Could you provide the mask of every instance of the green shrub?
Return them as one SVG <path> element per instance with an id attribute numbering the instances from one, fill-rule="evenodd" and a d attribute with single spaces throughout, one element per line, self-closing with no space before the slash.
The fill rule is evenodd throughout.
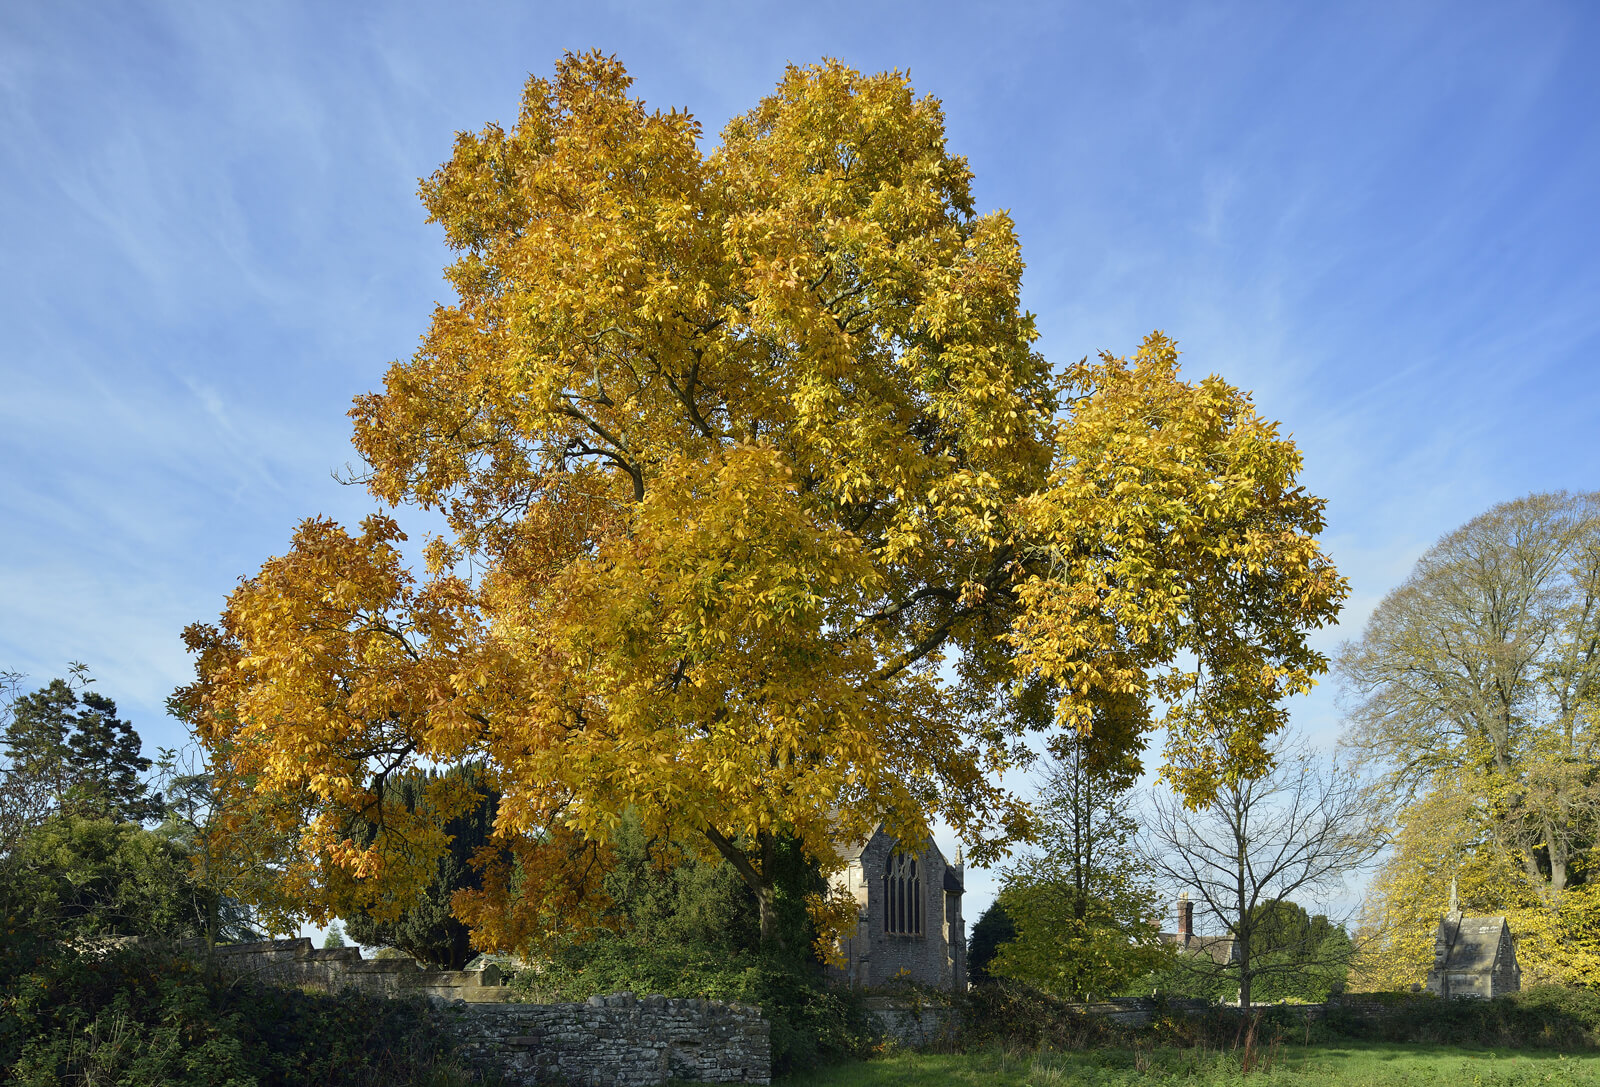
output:
<path id="1" fill-rule="evenodd" d="M 26 930 L 56 938 L 113 935 L 176 938 L 197 936 L 204 933 L 206 894 L 192 882 L 190 856 L 182 844 L 132 823 L 60 814 L 31 829 L 0 865 L 0 911 L 12 931 Z"/>
<path id="2" fill-rule="evenodd" d="M 1030 1051 L 1122 1047 L 1200 1048 L 1230 1050 L 1244 1046 L 1253 1029 L 1253 1044 L 1266 1045 L 1276 1041 L 1327 1042 L 1355 1039 L 1372 1042 L 1571 1050 L 1600 1047 L 1600 992 L 1543 986 L 1492 1000 L 1443 1000 L 1427 994 L 1363 994 L 1332 1002 L 1324 1018 L 1308 1020 L 1296 1005 L 1261 1007 L 1246 1015 L 1229 1005 L 1156 1000 L 1149 1024 L 1137 1027 L 1119 1025 L 1104 1016 L 1088 1015 L 1075 1006 L 1014 982 L 980 984 L 956 999 L 960 1027 L 956 1046 L 968 1050 L 1000 1045 Z M 1370 1014 L 1361 1005 L 1382 1005 L 1377 1014 Z"/>
<path id="3" fill-rule="evenodd" d="M 626 814 L 614 840 L 615 860 L 604 881 L 614 931 L 587 932 L 580 941 L 562 947 L 537 971 L 523 971 L 512 983 L 526 998 L 538 1001 L 575 1001 L 618 992 L 712 999 L 760 1006 L 770 1025 L 774 1073 L 782 1074 L 864 1054 L 870 1043 L 870 1025 L 860 995 L 826 985 L 822 965 L 810 954 L 816 935 L 805 910 L 805 895 L 827 887 L 815 863 L 805 857 L 796 840 L 782 837 L 776 844 L 777 938 L 763 943 L 756 897 L 725 862 L 693 857 L 668 842 L 645 836 L 633 814 Z"/>
<path id="4" fill-rule="evenodd" d="M 961 1048 L 978 1048 L 995 1045 L 1012 1046 L 1027 1049 L 1080 1049 L 1096 1045 L 1120 1043 L 1126 1031 L 1108 1019 L 1084 1013 L 1068 1003 L 1021 983 L 1002 980 L 974 986 L 954 999 L 959 1027 L 957 1043 Z"/>
<path id="5" fill-rule="evenodd" d="M 1377 1041 L 1567 1049 L 1600 1046 L 1600 992 L 1543 986 L 1489 1000 L 1445 1000 L 1429 995 L 1402 995 L 1382 1002 L 1393 1005 L 1381 1016 L 1368 1016 L 1334 1003 L 1325 1026 L 1338 1035 Z M 1376 1001 L 1376 995 L 1361 994 L 1352 1002 Z"/>
<path id="6" fill-rule="evenodd" d="M 164 949 L 137 946 L 96 953 L 49 947 L 27 961 L 16 955 L 6 961 L 11 970 L 0 982 L 0 1079 L 24 1087 L 77 1082 L 136 1087 L 158 1083 L 178 1087 L 270 1087 L 314 1083 L 331 1087 L 464 1084 L 476 1081 L 452 1060 L 450 1031 L 425 1001 L 392 1000 L 350 992 L 333 996 L 225 981 L 196 961 Z"/>

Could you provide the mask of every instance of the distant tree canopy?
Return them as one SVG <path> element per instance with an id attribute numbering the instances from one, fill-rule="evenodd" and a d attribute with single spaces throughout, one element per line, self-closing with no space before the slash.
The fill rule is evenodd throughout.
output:
<path id="1" fill-rule="evenodd" d="M 364 900 L 414 896 L 433 879 L 448 837 L 438 827 L 472 804 L 442 793 L 362 846 L 345 829 L 410 767 L 480 761 L 500 799 L 494 831 L 506 855 L 453 904 L 481 947 L 527 946 L 599 918 L 620 812 L 636 812 L 647 835 L 726 862 L 755 894 L 766 937 L 778 940 L 779 842 L 793 840 L 819 864 L 882 822 L 901 840 L 922 840 L 929 819 L 948 820 L 981 864 L 1028 830 L 1025 806 L 997 783 L 1029 730 L 1082 737 L 1097 761 L 1132 759 L 1165 727 L 1165 776 L 1196 803 L 1267 766 L 1266 739 L 1285 722 L 1284 696 L 1307 689 L 1326 664 L 1307 636 L 1335 616 L 1346 586 L 1317 546 L 1324 504 L 1298 484 L 1299 451 L 1222 379 L 1181 380 L 1173 341 L 1152 333 L 1133 354 L 1056 367 L 1034 350 L 1035 320 L 1020 307 L 1021 246 L 1005 213 L 977 214 L 967 162 L 947 149 L 942 110 L 898 73 L 864 75 L 835 62 L 787 69 L 777 88 L 710 141 L 688 113 L 648 111 L 617 60 L 586 53 L 527 83 L 515 125 L 459 135 L 452 158 L 421 186 L 424 204 L 457 256 L 447 273 L 457 301 L 438 307 L 422 347 L 352 409 L 366 484 L 382 503 L 439 511 L 448 525 L 415 574 L 402 562 L 398 523 L 373 515 L 356 532 L 316 518 L 231 594 L 220 622 L 188 631 L 198 676 L 179 697 L 243 823 L 288 835 L 281 880 L 309 916 L 353 915 Z M 819 896 L 814 917 L 849 920 Z"/>
<path id="2" fill-rule="evenodd" d="M 1354 949 L 1347 930 L 1321 914 L 1311 915 L 1303 907 L 1283 899 L 1257 905 L 1253 928 L 1255 945 L 1254 952 L 1263 968 L 1255 981 L 1252 997 L 1257 1002 L 1273 1002 L 1287 999 L 1318 1002 L 1346 990 Z"/>
<path id="3" fill-rule="evenodd" d="M 1518 960 L 1528 980 L 1590 985 L 1600 976 L 1600 882 L 1593 877 L 1600 858 L 1600 494 L 1535 494 L 1496 506 L 1438 541 L 1374 611 L 1361 638 L 1342 647 L 1338 661 L 1349 718 L 1348 741 L 1383 771 L 1378 799 L 1395 798 L 1396 848 L 1374 882 L 1364 927 L 1374 946 L 1363 958 L 1365 983 L 1398 988 L 1422 980 L 1432 960 L 1433 932 L 1456 880 L 1462 905 L 1470 913 L 1507 914 L 1518 939 Z"/>
<path id="4" fill-rule="evenodd" d="M 1252 941 L 1251 1002 L 1268 1003 L 1286 1000 L 1316 1003 L 1347 989 L 1353 955 L 1353 944 L 1345 928 L 1320 914 L 1312 916 L 1296 903 L 1276 899 L 1255 905 L 1248 925 Z M 1235 1001 L 1239 994 L 1238 967 L 1218 962 L 1210 947 L 1172 955 L 1159 969 L 1129 985 L 1130 992 L 1143 995 L 1156 991 L 1169 995 L 1220 1001 Z"/>
<path id="5" fill-rule="evenodd" d="M 69 675 L 28 694 L 13 693 L 0 716 L 0 763 L 6 774 L 0 805 L 6 816 L 4 849 L 0 851 L 0 910 L 10 932 L 51 940 L 95 936 L 195 937 L 218 931 L 215 919 L 224 914 L 215 891 L 196 877 L 190 840 L 167 819 L 156 831 L 142 825 L 170 815 L 167 805 L 142 776 L 153 764 L 141 754 L 140 737 L 110 698 L 85 688 L 92 681 L 83 665 L 74 665 Z M 221 936 L 244 934 L 250 930 L 236 925 Z"/>

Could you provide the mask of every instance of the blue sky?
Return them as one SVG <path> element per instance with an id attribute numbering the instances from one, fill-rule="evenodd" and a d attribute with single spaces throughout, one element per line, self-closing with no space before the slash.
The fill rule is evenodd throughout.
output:
<path id="1" fill-rule="evenodd" d="M 352 396 L 377 386 L 388 361 L 410 355 L 444 286 L 441 231 L 425 223 L 415 184 L 448 156 L 454 132 L 513 117 L 526 75 L 548 73 L 563 51 L 598 47 L 621 57 L 650 105 L 690 109 L 713 134 L 775 85 L 785 65 L 834 56 L 861 69 L 907 68 L 918 90 L 943 100 L 951 148 L 971 159 L 979 207 L 1011 209 L 1029 262 L 1023 290 L 1048 357 L 1064 363 L 1105 347 L 1123 354 L 1155 327 L 1178 338 L 1190 376 L 1216 372 L 1243 388 L 1302 445 L 1307 487 L 1328 500 L 1326 546 L 1354 587 L 1341 629 L 1319 636 L 1325 649 L 1358 634 L 1367 614 L 1435 538 L 1495 503 L 1537 490 L 1596 488 L 1600 345 L 1600 6 L 1572 3 L 637 4 L 427 4 L 17 3 L 0 6 L 0 661 L 42 683 L 82 659 L 153 746 L 182 739 L 161 704 L 190 671 L 178 634 L 187 623 L 215 617 L 234 581 L 284 549 L 295 522 L 317 512 L 353 522 L 372 504 L 332 474 L 353 458 L 344 414 Z M 1296 705 L 1296 722 L 1325 742 L 1339 730 L 1331 684 Z"/>

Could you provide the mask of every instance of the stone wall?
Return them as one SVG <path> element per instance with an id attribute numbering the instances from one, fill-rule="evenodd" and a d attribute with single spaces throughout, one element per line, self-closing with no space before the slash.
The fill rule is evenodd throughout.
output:
<path id="1" fill-rule="evenodd" d="M 657 1087 L 672 1078 L 711 1083 L 770 1084 L 771 1061 L 769 1027 L 758 1008 L 696 999 L 674 999 L 626 994 L 592 998 L 584 1004 L 452 1004 L 464 1057 L 481 1067 L 496 1070 L 513 1087 L 553 1082 L 591 1087 Z"/>
<path id="2" fill-rule="evenodd" d="M 920 1049 L 950 1041 L 957 1028 L 955 1015 L 949 1006 L 895 995 L 879 995 L 865 998 L 866 1009 L 878 1033 L 900 1045 Z"/>
<path id="3" fill-rule="evenodd" d="M 855 897 L 860 907 L 857 924 L 845 939 L 842 947 L 848 966 L 829 968 L 832 978 L 853 988 L 879 987 L 903 980 L 931 987 L 962 991 L 966 986 L 966 938 L 961 892 L 947 893 L 947 871 L 958 888 L 964 875 L 959 867 L 949 865 L 931 838 L 917 855 L 920 871 L 923 932 L 913 935 L 887 932 L 881 877 L 900 844 L 880 827 L 851 859 L 839 877 L 839 886 Z"/>
<path id="4" fill-rule="evenodd" d="M 277 985 L 334 992 L 349 988 L 384 996 L 422 996 L 473 1003 L 495 1003 L 514 999 L 499 968 L 491 963 L 476 971 L 425 970 L 409 957 L 363 959 L 357 947 L 316 949 L 307 937 L 222 945 L 214 949 L 219 968 L 229 976 L 253 979 Z"/>
<path id="5" fill-rule="evenodd" d="M 499 968 L 491 962 L 473 971 L 425 970 L 409 957 L 363 959 L 357 948 L 316 949 L 307 938 L 220 945 L 213 950 L 219 967 L 228 976 L 335 993 L 349 988 L 384 996 L 423 996 L 439 1002 L 453 1022 L 464 1059 L 498 1075 L 511 1087 L 555 1083 L 593 1087 L 657 1087 L 672 1078 L 713 1083 L 769 1084 L 771 1076 L 770 1027 L 756 1007 L 699 1000 L 625 994 L 594 998 L 582 1004 L 518 1004 Z"/>

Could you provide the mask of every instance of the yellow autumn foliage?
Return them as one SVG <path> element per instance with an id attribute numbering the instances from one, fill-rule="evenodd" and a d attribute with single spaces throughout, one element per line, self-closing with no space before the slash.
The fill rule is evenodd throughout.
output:
<path id="1" fill-rule="evenodd" d="M 495 833 L 514 859 L 490 864 L 483 889 L 455 899 L 481 946 L 526 946 L 585 922 L 620 815 L 636 811 L 646 831 L 728 859 L 772 916 L 772 843 L 791 834 L 828 869 L 836 839 L 865 836 L 878 821 L 916 841 L 934 816 L 949 821 L 981 864 L 1028 830 L 1028 809 L 996 784 L 1030 729 L 1087 736 L 1091 759 L 1127 765 L 1161 723 L 1173 732 L 1164 773 L 1197 804 L 1228 778 L 1260 770 L 1286 694 L 1305 689 L 1327 664 L 1305 637 L 1334 616 L 1346 587 L 1316 545 L 1323 505 L 1296 485 L 1299 452 L 1220 378 L 1183 382 L 1173 342 L 1153 333 L 1130 359 L 1105 356 L 1053 373 L 1019 300 L 1022 255 L 1008 215 L 975 213 L 966 162 L 946 149 L 941 108 L 898 73 L 863 75 L 835 62 L 788 69 L 776 90 L 709 144 L 689 114 L 646 110 L 617 61 L 587 53 L 528 83 L 516 124 L 464 134 L 421 196 L 458 257 L 447 273 L 458 300 L 438 307 L 421 348 L 350 412 L 375 498 L 441 512 L 450 528 L 415 575 L 401 562 L 397 524 L 375 515 L 355 534 L 316 518 L 230 597 L 220 623 L 190 629 L 198 680 L 180 696 L 242 812 L 277 807 L 305 828 L 282 865 L 285 886 L 315 915 L 370 907 L 378 889 L 416 885 L 440 846 L 437 826 L 384 807 L 383 781 L 416 764 L 480 760 L 501 799 Z M 355 813 L 383 814 L 381 834 L 359 848 L 348 834 Z M 813 911 L 825 931 L 848 913 L 819 897 Z M 429 809 L 442 814 L 467 798 L 440 796 Z"/>
<path id="2" fill-rule="evenodd" d="M 1531 878 L 1522 857 L 1498 844 L 1486 819 L 1486 810 L 1476 792 L 1488 783 L 1470 781 L 1421 799 L 1400 812 L 1394 850 L 1370 886 L 1357 940 L 1359 951 L 1351 982 L 1353 990 L 1400 991 L 1424 982 L 1433 963 L 1435 932 L 1454 880 L 1459 905 L 1467 915 L 1504 915 L 1514 936 L 1523 985 L 1552 984 L 1589 987 L 1600 977 L 1600 892 L 1592 882 L 1579 883 L 1552 900 L 1547 889 Z"/>
<path id="3" fill-rule="evenodd" d="M 1593 985 L 1600 976 L 1600 922 L 1595 843 L 1600 839 L 1600 714 L 1596 698 L 1600 661 L 1600 494 L 1549 493 L 1503 502 L 1445 536 L 1421 557 L 1409 578 L 1378 605 L 1360 639 L 1344 646 L 1339 657 L 1351 723 L 1347 741 L 1383 772 L 1376 803 L 1399 796 L 1395 849 L 1372 887 L 1366 927 L 1374 942 L 1369 981 L 1386 989 L 1421 982 L 1431 964 L 1433 935 L 1454 878 L 1466 912 L 1508 916 L 1525 982 Z"/>

